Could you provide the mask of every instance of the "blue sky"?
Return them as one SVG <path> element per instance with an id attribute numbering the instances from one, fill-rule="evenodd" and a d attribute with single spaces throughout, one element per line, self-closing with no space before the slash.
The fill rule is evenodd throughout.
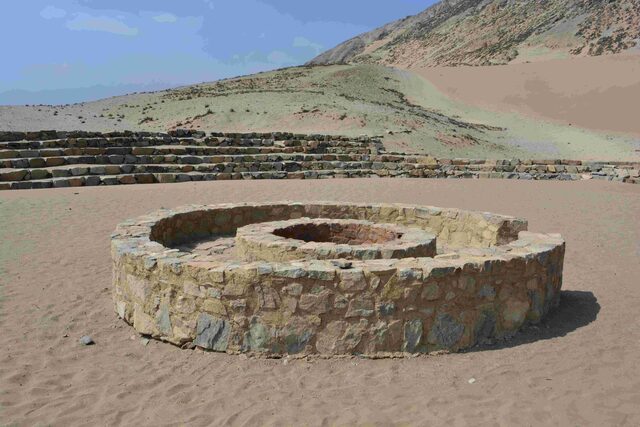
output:
<path id="1" fill-rule="evenodd" d="M 3 65 L 0 69 L 0 104 L 49 103 L 69 103 L 136 91 L 157 89 L 218 79 L 300 64 L 347 39 L 398 18 L 417 13 L 432 4 L 433 0 L 185 0 L 26 0 L 6 2 L 0 20 L 0 36 L 3 41 Z"/>

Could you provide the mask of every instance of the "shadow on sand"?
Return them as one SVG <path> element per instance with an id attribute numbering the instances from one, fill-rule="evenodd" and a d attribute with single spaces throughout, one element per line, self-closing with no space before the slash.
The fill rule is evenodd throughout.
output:
<path id="1" fill-rule="evenodd" d="M 493 344 L 477 346 L 468 352 L 495 350 L 513 347 L 538 341 L 562 337 L 570 333 L 595 321 L 600 310 L 600 307 L 595 296 L 592 292 L 580 291 L 561 291 L 560 305 L 547 316 L 541 323 L 527 327 L 510 339 Z"/>

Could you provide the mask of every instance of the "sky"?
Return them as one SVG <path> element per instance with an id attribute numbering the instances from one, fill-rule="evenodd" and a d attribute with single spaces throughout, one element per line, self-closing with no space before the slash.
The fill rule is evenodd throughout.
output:
<path id="1" fill-rule="evenodd" d="M 92 100 L 131 92 L 154 90 L 242 75 L 302 64 L 324 51 L 352 37 L 400 18 L 421 12 L 435 0 L 72 0 L 21 0 L 6 2 L 0 18 L 0 35 L 3 57 L 0 69 L 0 104 L 60 104 Z"/>

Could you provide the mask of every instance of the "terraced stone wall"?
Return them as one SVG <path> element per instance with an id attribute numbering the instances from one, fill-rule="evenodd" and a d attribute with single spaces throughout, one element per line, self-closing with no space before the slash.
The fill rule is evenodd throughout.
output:
<path id="1" fill-rule="evenodd" d="M 267 179 L 307 179 L 369 177 L 457 178 L 497 178 L 531 180 L 568 180 L 601 179 L 632 183 L 640 183 L 640 164 L 629 162 L 605 162 L 545 159 L 523 160 L 514 159 L 502 160 L 444 159 L 400 153 L 387 153 L 378 139 L 365 137 L 355 138 L 321 135 L 297 135 L 288 133 L 246 134 L 211 134 L 207 137 L 203 132 L 177 131 L 167 134 L 142 132 L 100 133 L 47 131 L 30 133 L 0 132 L 0 190 L 107 185 L 165 183 L 210 180 Z"/>

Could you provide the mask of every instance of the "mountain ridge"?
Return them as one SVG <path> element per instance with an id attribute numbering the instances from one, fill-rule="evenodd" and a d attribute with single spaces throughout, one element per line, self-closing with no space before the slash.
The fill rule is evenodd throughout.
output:
<path id="1" fill-rule="evenodd" d="M 376 63 L 384 65 L 405 67 L 422 66 L 496 65 L 514 62 L 528 62 L 551 57 L 599 55 L 622 52 L 640 46 L 640 0 L 444 0 L 415 15 L 398 20 L 352 38 L 309 61 L 307 65 L 322 65 L 346 63 Z"/>

